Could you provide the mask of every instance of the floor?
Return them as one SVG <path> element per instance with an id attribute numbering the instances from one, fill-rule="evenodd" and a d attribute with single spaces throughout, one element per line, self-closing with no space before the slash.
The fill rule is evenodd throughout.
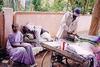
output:
<path id="1" fill-rule="evenodd" d="M 48 52 L 48 53 L 44 59 L 43 64 L 42 66 L 41 66 L 42 58 L 45 53 L 45 51 L 43 52 L 39 53 L 41 54 L 36 55 L 36 62 L 37 66 L 36 67 L 51 67 L 49 66 L 50 64 L 50 54 L 52 53 Z M 30 67 L 29 65 L 22 64 L 16 63 L 11 64 L 11 62 L 9 65 L 8 60 L 4 60 L 4 61 L 0 63 L 0 67 Z M 31 67 L 32 67 L 34 66 L 31 66 Z"/>
<path id="2" fill-rule="evenodd" d="M 48 52 L 44 59 L 43 64 L 42 63 L 43 55 L 45 54 L 45 50 L 44 52 L 42 52 L 38 55 L 36 55 L 36 60 L 37 66 L 35 67 L 52 67 L 51 60 L 50 62 L 51 52 Z M 35 66 L 31 66 L 23 64 L 16 63 L 10 64 L 8 63 L 7 65 L 7 61 L 5 61 L 2 63 L 0 63 L 0 67 L 33 67 Z M 70 67 L 65 65 L 66 64 L 55 63 L 53 67 Z M 74 64 L 74 66 L 72 63 L 71 67 L 78 67 L 78 66 Z M 4 62 L 5 62 L 6 63 L 4 63 Z"/>

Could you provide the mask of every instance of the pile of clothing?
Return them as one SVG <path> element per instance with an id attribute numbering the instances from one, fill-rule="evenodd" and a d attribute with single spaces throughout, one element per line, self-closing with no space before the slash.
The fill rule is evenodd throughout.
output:
<path id="1" fill-rule="evenodd" d="M 32 34 L 28 36 L 33 38 L 29 38 L 31 39 L 35 39 L 39 41 L 39 42 L 48 41 L 52 41 L 52 38 L 49 32 L 40 26 L 36 26 L 31 24 L 28 24 L 22 27 L 22 33 L 25 35 L 30 34 Z"/>
<path id="2" fill-rule="evenodd" d="M 100 47 L 97 45 L 100 44 L 100 36 L 91 36 L 87 35 L 89 36 L 80 36 L 80 40 L 84 40 L 83 41 L 77 42 L 70 45 L 70 44 L 66 46 L 68 47 L 64 50 L 68 50 L 73 51 L 78 54 L 85 58 L 85 60 L 86 58 L 88 62 L 89 61 L 91 66 L 96 67 L 100 67 Z M 96 46 L 97 46 L 97 47 L 96 48 Z"/>
<path id="3" fill-rule="evenodd" d="M 65 51 L 68 50 L 69 50 L 76 53 L 77 54 L 81 56 L 85 59 L 86 59 L 88 63 L 85 65 L 90 65 L 88 66 L 93 65 L 91 66 L 96 67 L 97 62 L 95 56 L 95 55 L 92 50 L 91 48 L 94 47 L 93 45 L 87 42 L 77 42 L 79 43 L 75 43 L 67 45 L 67 49 L 66 47 Z"/>
<path id="4" fill-rule="evenodd" d="M 23 37 L 24 42 L 31 43 L 33 47 L 35 47 L 33 51 L 36 53 L 34 54 L 36 54 L 43 50 L 45 48 L 41 47 L 41 44 L 39 43 L 47 41 L 52 41 L 53 40 L 49 32 L 41 27 L 42 26 L 36 26 L 31 24 L 27 24 L 23 26 L 22 25 L 21 32 L 22 32 L 24 36 Z"/>

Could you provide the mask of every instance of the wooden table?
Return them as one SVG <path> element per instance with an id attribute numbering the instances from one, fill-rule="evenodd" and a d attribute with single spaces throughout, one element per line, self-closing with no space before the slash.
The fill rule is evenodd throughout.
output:
<path id="1" fill-rule="evenodd" d="M 42 47 L 43 47 L 47 49 L 49 51 L 55 52 L 60 54 L 66 58 L 74 61 L 77 62 L 82 65 L 82 63 L 83 65 L 86 60 L 85 58 L 75 53 L 70 51 L 66 51 L 58 49 L 57 47 L 59 47 L 59 44 L 58 46 L 54 44 L 58 44 L 55 42 L 43 42 L 41 43 Z M 46 55 L 46 54 L 45 53 L 45 55 Z M 44 55 L 44 57 L 45 57 L 45 56 Z"/>

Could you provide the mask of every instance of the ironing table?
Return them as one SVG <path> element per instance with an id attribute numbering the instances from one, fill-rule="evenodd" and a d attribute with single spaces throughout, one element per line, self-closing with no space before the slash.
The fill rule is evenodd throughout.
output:
<path id="1" fill-rule="evenodd" d="M 71 60 L 78 63 L 80 66 L 79 67 L 84 65 L 86 62 L 89 63 L 87 59 L 84 57 L 72 51 L 68 50 L 67 51 L 59 49 L 60 45 L 59 42 L 53 41 L 55 42 L 43 42 L 41 43 L 42 47 L 46 48 L 48 50 L 46 51 L 51 51 L 52 52 L 51 59 L 52 67 L 53 67 L 53 63 L 56 63 L 52 61 L 56 61 L 57 59 L 55 56 L 54 54 L 53 56 L 53 53 L 57 53 L 64 57 L 65 59 L 70 59 Z M 47 53 L 48 52 L 46 52 L 43 57 L 42 62 L 42 64 L 44 59 Z M 66 65 L 69 66 L 69 62 L 68 64 L 67 60 L 66 61 Z M 42 65 L 41 63 L 41 67 L 43 67 L 43 64 Z M 61 62 L 63 61 L 61 60 L 60 60 Z M 59 60 L 60 59 L 58 59 L 58 60 Z"/>

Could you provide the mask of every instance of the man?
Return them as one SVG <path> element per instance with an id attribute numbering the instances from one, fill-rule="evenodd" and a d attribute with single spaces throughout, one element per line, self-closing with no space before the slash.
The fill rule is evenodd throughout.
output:
<path id="1" fill-rule="evenodd" d="M 80 13 L 80 9 L 79 8 L 75 8 L 73 11 L 73 13 L 69 12 L 64 14 L 64 16 L 63 17 L 60 25 L 61 25 L 59 30 L 58 31 L 57 35 L 55 36 L 59 39 L 60 38 L 64 39 L 70 35 L 70 34 L 74 34 L 77 28 L 77 25 Z"/>
<path id="2" fill-rule="evenodd" d="M 8 52 L 10 56 L 10 58 L 12 61 L 25 64 L 32 65 L 36 62 L 35 61 L 32 50 L 32 46 L 31 45 L 27 43 L 23 43 L 23 36 L 19 30 L 18 32 L 18 24 L 12 24 L 12 28 L 13 32 L 12 33 L 8 35 L 7 46 L 6 47 Z"/>

